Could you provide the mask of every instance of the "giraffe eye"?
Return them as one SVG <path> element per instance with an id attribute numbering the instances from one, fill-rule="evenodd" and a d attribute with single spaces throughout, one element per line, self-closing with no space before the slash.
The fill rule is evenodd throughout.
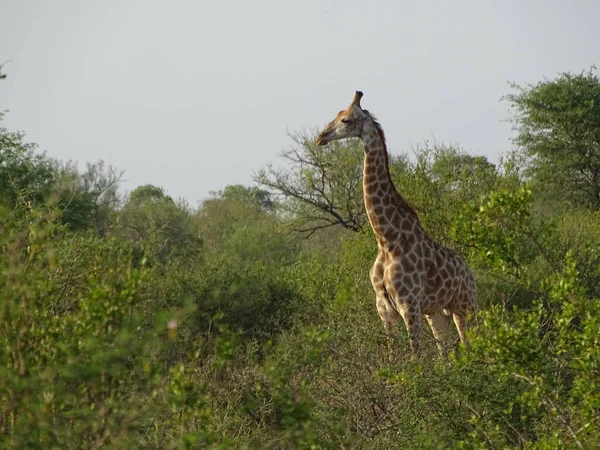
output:
<path id="1" fill-rule="evenodd" d="M 345 118 L 340 120 L 342 121 L 340 122 L 345 123 L 350 123 L 350 120 Z"/>

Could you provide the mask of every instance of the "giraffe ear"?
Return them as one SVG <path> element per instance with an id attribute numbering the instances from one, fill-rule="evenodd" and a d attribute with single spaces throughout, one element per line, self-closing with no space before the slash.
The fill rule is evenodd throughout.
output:
<path id="1" fill-rule="evenodd" d="M 355 118 L 359 120 L 363 120 L 367 118 L 367 116 L 363 110 L 358 106 L 354 105 L 352 105 L 353 114 Z"/>

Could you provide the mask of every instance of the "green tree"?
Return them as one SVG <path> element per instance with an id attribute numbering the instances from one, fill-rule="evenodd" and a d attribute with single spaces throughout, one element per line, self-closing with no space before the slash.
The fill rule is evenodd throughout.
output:
<path id="1" fill-rule="evenodd" d="M 431 165 L 432 176 L 434 180 L 442 183 L 442 187 L 448 190 L 459 191 L 463 192 L 462 198 L 475 199 L 492 189 L 498 175 L 495 165 L 489 162 L 485 156 L 474 156 L 464 153 L 460 149 L 453 146 L 444 145 L 436 146 L 434 148 L 434 158 Z"/>
<path id="2" fill-rule="evenodd" d="M 191 214 L 186 205 L 182 203 L 176 204 L 171 197 L 165 194 L 162 188 L 151 185 L 143 185 L 134 190 L 118 215 L 118 222 L 114 227 L 116 232 L 136 242 L 151 264 L 158 261 L 163 263 L 167 261 L 167 257 L 178 255 L 190 258 L 189 263 L 198 258 L 202 245 L 202 239 L 193 223 Z"/>
<path id="3" fill-rule="evenodd" d="M 122 174 L 111 166 L 106 166 L 102 160 L 92 164 L 88 163 L 84 172 L 80 173 L 72 162 L 63 163 L 50 158 L 44 153 L 37 151 L 37 145 L 25 142 L 25 134 L 21 132 L 11 132 L 0 126 L 0 204 L 9 210 L 16 206 L 18 197 L 39 205 L 49 201 L 60 207 L 63 223 L 76 230 L 87 229 L 94 226 L 99 232 L 108 225 L 107 216 L 110 210 L 118 205 L 117 187 Z M 0 121 L 5 117 L 0 112 Z"/>
<path id="4" fill-rule="evenodd" d="M 118 171 L 113 167 L 105 165 L 104 161 L 100 160 L 95 163 L 87 163 L 85 172 L 80 173 L 72 162 L 55 164 L 56 181 L 54 183 L 53 190 L 59 199 L 59 204 L 63 210 L 63 223 L 68 224 L 71 230 L 82 230 L 93 228 L 100 234 L 104 234 L 109 224 L 109 216 L 113 210 L 119 206 L 120 200 L 117 193 L 120 180 L 124 172 Z"/>
<path id="5" fill-rule="evenodd" d="M 40 202 L 48 197 L 55 177 L 51 159 L 44 154 L 36 152 L 37 148 L 35 144 L 26 142 L 24 132 L 11 132 L 0 126 L 0 203 L 11 210 L 16 205 L 18 196 L 22 196 L 28 201 Z M 0 112 L 0 123 L 4 118 L 4 114 Z"/>
<path id="6" fill-rule="evenodd" d="M 211 193 L 210 197 L 203 202 L 197 213 L 199 231 L 205 240 L 209 251 L 215 254 L 226 252 L 228 256 L 240 262 L 253 263 L 258 261 L 273 262 L 284 264 L 289 263 L 295 254 L 289 238 L 286 234 L 276 213 L 275 205 L 269 193 L 257 187 L 250 187 L 239 185 L 230 185 L 220 191 Z"/>
<path id="7" fill-rule="evenodd" d="M 515 112 L 514 120 L 518 134 L 515 141 L 532 158 L 531 174 L 537 185 L 537 191 L 548 198 L 557 198 L 574 204 L 600 210 L 600 79 L 593 68 L 587 72 L 576 75 L 564 73 L 551 80 L 546 79 L 536 84 L 523 87 L 513 84 L 516 93 L 506 96 Z"/>
<path id="8" fill-rule="evenodd" d="M 448 240 L 449 231 L 463 205 L 477 199 L 494 188 L 495 184 L 502 178 L 497 168 L 484 157 L 469 155 L 453 144 L 426 141 L 414 149 L 415 159 L 402 165 L 396 162 L 390 168 L 396 187 L 415 209 L 427 231 L 434 237 L 443 242 Z"/>
<path id="9" fill-rule="evenodd" d="M 71 448 L 108 445 L 131 448 L 135 443 L 136 434 L 134 430 L 151 419 L 144 406 L 154 387 L 150 373 L 153 357 L 160 348 L 160 340 L 148 336 L 142 337 L 139 325 L 144 318 L 138 314 L 142 300 L 136 292 L 143 279 L 143 271 L 131 268 L 128 249 L 122 243 L 85 236 L 75 240 L 58 221 L 60 213 L 53 208 L 28 206 L 22 198 L 0 226 L 0 333 L 0 444 L 3 448 Z M 136 395 L 123 397 L 124 391 L 143 393 L 143 397 Z"/>
<path id="10" fill-rule="evenodd" d="M 273 212 L 275 208 L 275 203 L 272 198 L 271 194 L 267 191 L 256 187 L 249 187 L 237 184 L 239 185 L 228 185 L 221 191 L 212 195 L 230 201 L 237 201 L 249 206 L 254 206 L 259 210 L 265 212 Z"/>
<path id="11" fill-rule="evenodd" d="M 478 447 L 490 448 L 490 430 L 500 431 L 505 427 L 506 417 L 519 407 L 520 424 L 529 423 L 525 432 L 515 437 L 514 448 L 598 448 L 600 428 L 595 424 L 600 417 L 600 400 L 598 362 L 600 355 L 600 342 L 597 337 L 600 324 L 600 302 L 590 297 L 580 285 L 574 261 L 567 255 L 563 270 L 548 277 L 545 284 L 544 300 L 537 300 L 530 311 L 510 311 L 497 305 L 481 313 L 479 319 L 480 325 L 475 334 L 470 352 L 463 355 L 462 360 L 470 370 L 483 370 L 492 376 L 491 382 L 499 386 L 517 382 L 521 385 L 521 392 L 505 404 L 504 416 L 495 417 L 492 411 L 480 411 L 472 420 L 475 430 L 471 438 L 463 442 L 463 448 L 472 448 L 473 443 L 483 438 Z M 491 448 L 506 448 L 506 442 L 499 441 Z M 505 436 L 511 435 L 516 427 L 504 430 Z"/>
<path id="12" fill-rule="evenodd" d="M 130 206 L 139 206 L 145 204 L 159 202 L 174 203 L 171 197 L 165 194 L 164 189 L 153 185 L 148 184 L 137 187 L 130 195 L 127 204 Z"/>

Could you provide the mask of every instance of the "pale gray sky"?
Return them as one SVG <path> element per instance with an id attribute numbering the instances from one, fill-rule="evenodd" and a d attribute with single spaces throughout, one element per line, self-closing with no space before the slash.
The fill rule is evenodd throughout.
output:
<path id="1" fill-rule="evenodd" d="M 277 154 L 291 143 L 285 132 L 321 126 L 349 104 L 356 89 L 364 90 L 363 105 L 379 118 L 387 134 L 391 153 L 408 152 L 411 146 L 431 137 L 460 144 L 469 153 L 483 154 L 494 160 L 512 144 L 507 104 L 499 98 L 510 92 L 507 82 L 528 83 L 566 71 L 579 72 L 598 62 L 600 55 L 600 0 L 476 0 L 434 1 L 232 0 L 228 1 L 186 0 L 0 0 L 0 61 L 14 59 L 5 68 L 8 78 L 0 82 L 0 109 L 10 109 L 5 125 L 12 130 L 20 129 L 52 157 L 78 161 L 80 166 L 100 158 L 126 171 L 124 188 L 130 190 L 145 182 L 164 187 L 173 197 L 185 197 L 194 204 L 209 192 L 234 183 L 250 184 L 252 173 L 269 163 L 281 164 Z"/>

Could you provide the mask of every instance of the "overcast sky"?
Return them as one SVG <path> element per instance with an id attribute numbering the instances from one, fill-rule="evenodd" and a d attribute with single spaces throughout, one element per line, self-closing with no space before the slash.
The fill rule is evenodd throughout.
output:
<path id="1" fill-rule="evenodd" d="M 0 83 L 0 109 L 10 111 L 3 126 L 22 131 L 52 157 L 79 162 L 79 167 L 99 159 L 126 171 L 124 190 L 148 183 L 164 187 L 172 197 L 185 197 L 193 204 L 229 184 L 252 184 L 252 173 L 269 163 L 280 164 L 279 152 L 291 144 L 286 132 L 323 126 L 350 102 L 356 89 L 364 90 L 363 106 L 379 118 L 387 135 L 391 153 L 410 152 L 411 147 L 434 136 L 439 140 L 457 143 L 468 153 L 485 155 L 492 160 L 512 146 L 508 104 L 499 99 L 511 91 L 507 82 L 532 83 L 565 71 L 581 72 L 600 60 L 600 0 L 456 0 L 452 1 L 260 0 L 102 0 L 0 0 L 0 62 L 13 59 L 4 69 L 8 77 Z"/>

